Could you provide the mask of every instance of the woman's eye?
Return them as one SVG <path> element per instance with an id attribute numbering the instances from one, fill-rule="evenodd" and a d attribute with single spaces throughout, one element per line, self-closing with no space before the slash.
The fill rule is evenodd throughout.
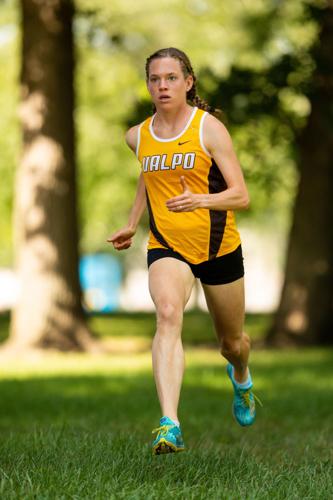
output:
<path id="1" fill-rule="evenodd" d="M 176 76 L 170 76 L 169 79 L 173 81 L 176 80 Z"/>

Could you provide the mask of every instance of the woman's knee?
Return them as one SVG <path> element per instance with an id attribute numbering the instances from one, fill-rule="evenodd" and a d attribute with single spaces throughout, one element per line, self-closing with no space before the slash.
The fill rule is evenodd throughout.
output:
<path id="1" fill-rule="evenodd" d="M 239 357 L 241 353 L 242 349 L 242 344 L 244 343 L 248 344 L 249 347 L 250 343 L 250 339 L 249 336 L 245 333 L 244 333 L 238 338 L 234 338 L 230 339 L 226 338 L 222 338 L 221 345 L 221 354 L 224 356 L 232 356 Z"/>
<path id="2" fill-rule="evenodd" d="M 160 326 L 164 325 L 173 326 L 179 326 L 181 327 L 183 319 L 183 308 L 177 305 L 171 301 L 163 301 L 156 306 L 157 325 Z"/>
<path id="3" fill-rule="evenodd" d="M 233 356 L 237 357 L 240 355 L 241 349 L 241 344 L 240 340 L 227 340 L 223 339 L 221 343 L 221 353 L 224 357 Z"/>

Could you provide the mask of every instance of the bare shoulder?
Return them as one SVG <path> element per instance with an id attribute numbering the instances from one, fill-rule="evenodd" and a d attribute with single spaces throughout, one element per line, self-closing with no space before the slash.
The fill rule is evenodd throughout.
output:
<path id="1" fill-rule="evenodd" d="M 217 147 L 227 148 L 232 147 L 232 141 L 229 133 L 226 127 L 222 122 L 212 115 L 208 113 L 205 119 L 203 126 L 203 137 L 206 148 L 211 152 Z"/>
<path id="2" fill-rule="evenodd" d="M 125 139 L 128 146 L 135 152 L 136 152 L 138 136 L 138 130 L 140 126 L 140 124 L 136 125 L 127 130 L 125 134 Z"/>

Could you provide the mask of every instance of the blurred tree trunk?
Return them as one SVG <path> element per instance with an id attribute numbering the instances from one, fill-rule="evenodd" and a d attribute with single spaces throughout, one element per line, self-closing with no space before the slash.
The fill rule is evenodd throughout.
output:
<path id="1" fill-rule="evenodd" d="M 319 344 L 333 343 L 333 105 L 333 2 L 325 9 L 320 11 L 321 34 L 314 50 L 314 59 L 316 64 L 310 96 L 311 110 L 308 122 L 302 133 L 298 144 L 300 173 L 300 183 L 294 211 L 294 215 L 287 256 L 285 281 L 279 307 L 272 327 L 268 335 L 268 342 L 274 344 L 298 343 Z"/>
<path id="2" fill-rule="evenodd" d="M 14 221 L 15 227 L 15 243 L 18 273 L 22 287 L 20 299 L 12 317 L 10 336 L 8 346 L 24 349 L 37 347 L 64 350 L 88 350 L 96 344 L 86 325 L 81 303 L 81 294 L 78 276 L 78 235 L 76 205 L 75 137 L 73 116 L 74 104 L 74 88 L 73 84 L 74 62 L 72 24 L 74 7 L 70 0 L 54 0 L 50 2 L 35 0 L 21 0 L 22 30 L 21 109 L 20 114 L 23 132 L 23 152 L 17 175 Z"/>

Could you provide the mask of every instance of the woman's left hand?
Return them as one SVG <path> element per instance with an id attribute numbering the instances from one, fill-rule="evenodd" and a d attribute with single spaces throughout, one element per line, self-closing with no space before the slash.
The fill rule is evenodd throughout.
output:
<path id="1" fill-rule="evenodd" d="M 198 196 L 190 191 L 189 187 L 188 187 L 184 176 L 181 176 L 180 181 L 181 185 L 183 189 L 183 194 L 172 198 L 166 201 L 166 205 L 169 211 L 176 212 L 190 212 L 195 210 L 198 206 Z"/>

